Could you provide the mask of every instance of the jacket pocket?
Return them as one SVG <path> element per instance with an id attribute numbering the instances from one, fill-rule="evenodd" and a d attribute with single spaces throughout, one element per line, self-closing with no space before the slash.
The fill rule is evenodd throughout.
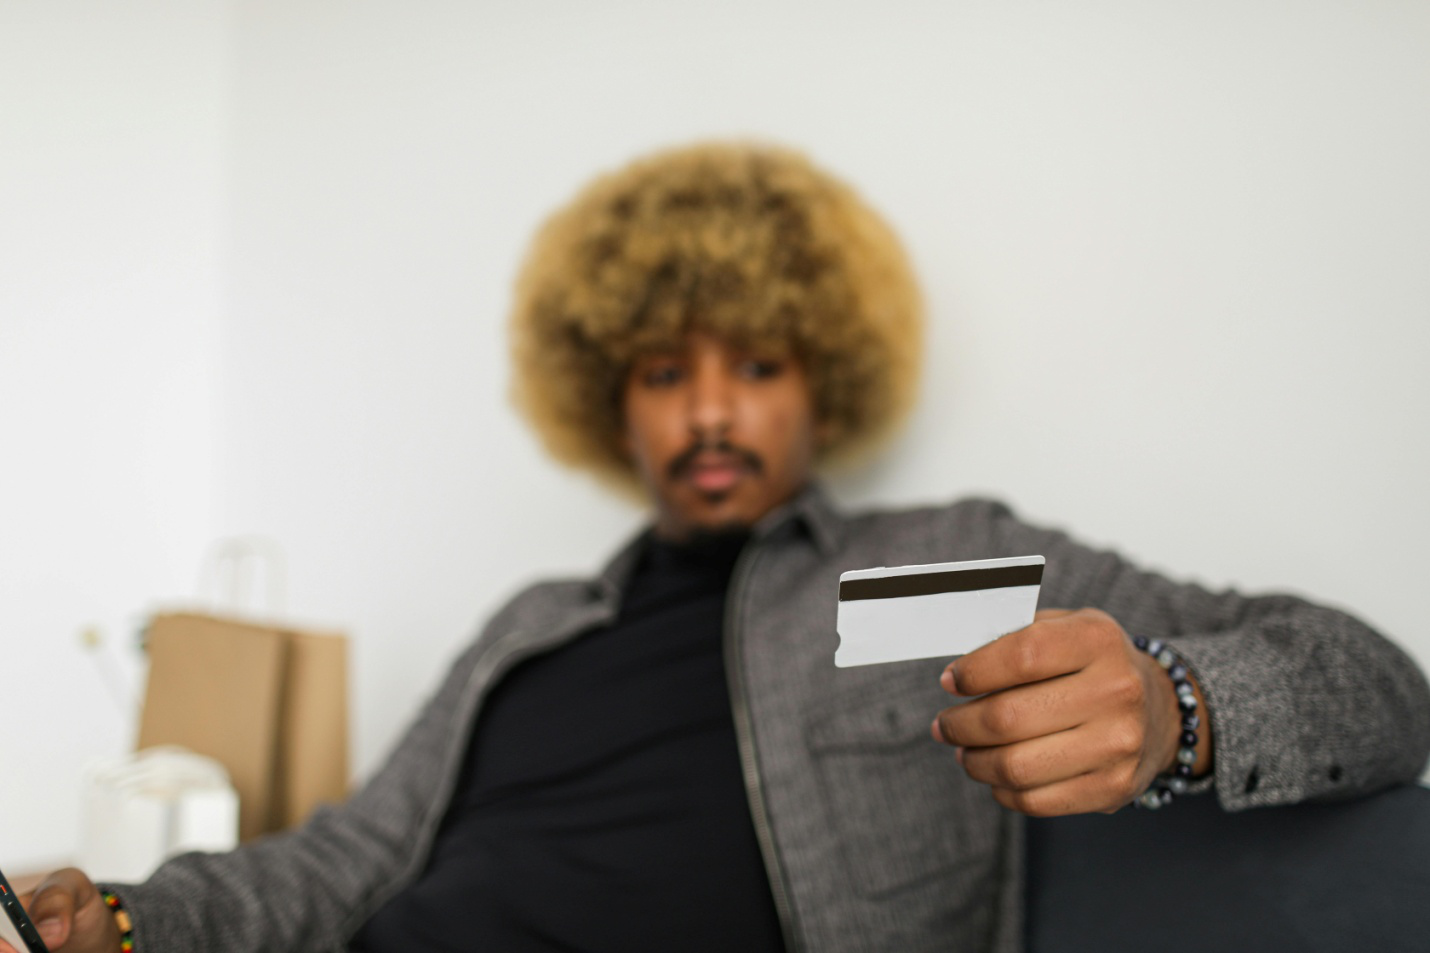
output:
<path id="1" fill-rule="evenodd" d="M 874 898 L 915 886 L 937 883 L 950 902 L 977 902 L 996 886 L 998 848 L 1005 829 L 1005 816 L 984 786 L 969 780 L 950 749 L 931 740 L 929 728 L 935 713 L 950 702 L 946 694 L 894 700 L 897 694 L 864 692 L 813 712 L 807 725 L 806 736 L 828 820 L 838 837 L 846 868 L 859 892 Z"/>

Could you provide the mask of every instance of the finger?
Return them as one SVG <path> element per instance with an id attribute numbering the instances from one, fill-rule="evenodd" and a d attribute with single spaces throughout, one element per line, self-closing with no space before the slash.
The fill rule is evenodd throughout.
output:
<path id="1" fill-rule="evenodd" d="M 1140 736 L 1131 730 L 1115 733 L 1086 726 L 1010 745 L 964 748 L 962 765 L 970 777 L 992 787 L 1013 790 L 1032 790 L 1095 772 L 1118 775 L 1127 771 L 1136 772 L 1141 751 Z"/>
<path id="2" fill-rule="evenodd" d="M 1066 674 L 1081 669 L 1107 647 L 1104 643 L 1121 636 L 1121 629 L 1106 615 L 1096 610 L 1079 610 L 1032 624 L 1002 637 L 960 658 L 947 667 L 952 673 L 955 692 L 960 695 L 981 695 Z"/>
<path id="3" fill-rule="evenodd" d="M 0 938 L 0 953 L 19 953 L 11 945 L 2 938 Z"/>
<path id="4" fill-rule="evenodd" d="M 1034 623 L 1045 621 L 1072 614 L 1078 610 L 1060 608 L 1049 608 L 1035 611 Z M 957 693 L 952 674 L 956 664 L 956 662 L 949 665 L 941 677 L 941 683 L 945 689 L 951 693 Z"/>
<path id="5" fill-rule="evenodd" d="M 1110 687 L 1105 681 L 1090 677 L 1091 673 L 1078 672 L 1072 674 L 995 692 L 943 710 L 938 715 L 939 730 L 945 743 L 980 747 L 1010 744 L 1074 728 L 1097 716 L 1105 709 L 1107 700 L 1115 691 L 1126 691 L 1120 682 Z"/>
<path id="6" fill-rule="evenodd" d="M 1003 788 L 992 788 L 993 797 L 1004 807 L 1035 817 L 1047 817 L 1096 812 L 1112 812 L 1130 803 L 1136 792 L 1120 777 L 1112 777 L 1100 772 L 1094 772 L 1044 786 L 1026 790 Z"/>
<path id="7" fill-rule="evenodd" d="M 951 745 L 983 747 L 1007 745 L 1075 728 L 1086 720 L 1079 702 L 1081 694 L 1076 676 L 1067 676 L 1036 684 L 1009 689 L 941 710 L 936 719 L 940 740 Z"/>

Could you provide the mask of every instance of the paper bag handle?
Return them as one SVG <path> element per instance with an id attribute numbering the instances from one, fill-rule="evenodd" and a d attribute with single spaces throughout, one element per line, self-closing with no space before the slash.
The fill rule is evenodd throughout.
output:
<path id="1" fill-rule="evenodd" d="M 275 618 L 284 612 L 286 599 L 286 562 L 281 548 L 275 540 L 260 536 L 238 536 L 219 539 L 212 545 L 203 562 L 198 587 L 198 597 L 217 607 L 236 611 L 259 610 L 256 577 L 262 575 L 266 612 Z"/>

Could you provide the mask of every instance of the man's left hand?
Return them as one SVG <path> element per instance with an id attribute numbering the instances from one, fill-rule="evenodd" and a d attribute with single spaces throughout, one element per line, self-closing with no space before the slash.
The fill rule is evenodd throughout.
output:
<path id="1" fill-rule="evenodd" d="M 1156 775 L 1170 768 L 1176 756 L 1181 717 L 1172 683 L 1157 662 L 1135 648 L 1118 622 L 1098 609 L 1039 611 L 1032 625 L 1005 636 L 949 664 L 940 681 L 951 694 L 980 697 L 941 711 L 931 727 L 934 739 L 955 747 L 968 776 L 991 786 L 994 797 L 1005 807 L 1035 816 L 1116 811 L 1144 791 Z M 1197 775 L 1209 768 L 1209 728 L 1200 689 L 1196 688 L 1202 722 Z"/>

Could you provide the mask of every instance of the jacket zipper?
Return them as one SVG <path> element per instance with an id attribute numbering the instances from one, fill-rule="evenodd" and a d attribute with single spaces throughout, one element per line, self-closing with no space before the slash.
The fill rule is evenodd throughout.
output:
<path id="1" fill-rule="evenodd" d="M 761 851 L 788 953 L 797 953 L 801 949 L 783 866 L 769 821 L 751 726 L 739 649 L 739 610 L 745 582 L 757 550 L 753 545 L 737 558 L 726 600 L 723 645 L 733 720 L 746 791 L 756 835 Z"/>

